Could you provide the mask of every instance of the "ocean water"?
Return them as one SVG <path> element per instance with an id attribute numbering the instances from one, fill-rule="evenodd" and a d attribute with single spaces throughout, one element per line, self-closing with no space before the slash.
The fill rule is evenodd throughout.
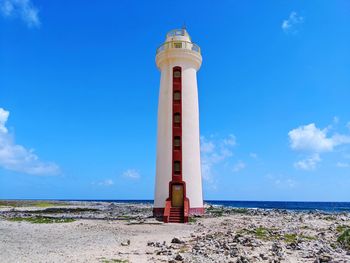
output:
<path id="1" fill-rule="evenodd" d="M 276 201 L 207 201 L 208 204 L 216 205 L 220 205 L 232 207 L 243 208 L 250 208 L 273 209 L 279 209 L 295 211 L 311 211 L 336 212 L 350 212 L 350 202 L 298 202 Z"/>
<path id="2" fill-rule="evenodd" d="M 244 208 L 248 208 L 273 209 L 277 209 L 295 211 L 320 211 L 332 213 L 337 212 L 350 212 L 350 202 L 303 202 L 271 201 L 216 201 L 206 200 L 205 203 L 211 205 L 219 205 L 227 207 Z M 153 204 L 153 200 L 78 200 L 81 201 L 93 201 L 106 202 L 129 203 L 142 203 Z"/>

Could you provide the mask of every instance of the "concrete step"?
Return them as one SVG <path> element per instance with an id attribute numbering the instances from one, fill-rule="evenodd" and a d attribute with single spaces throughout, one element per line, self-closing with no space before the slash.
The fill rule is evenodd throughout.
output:
<path id="1" fill-rule="evenodd" d="M 184 220 L 169 220 L 170 223 L 184 223 Z"/>
<path id="2" fill-rule="evenodd" d="M 181 219 L 185 218 L 182 216 L 169 216 L 169 218 Z"/>

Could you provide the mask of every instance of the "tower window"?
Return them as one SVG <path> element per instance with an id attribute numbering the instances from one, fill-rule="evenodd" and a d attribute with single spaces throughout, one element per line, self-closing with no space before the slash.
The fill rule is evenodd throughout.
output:
<path id="1" fill-rule="evenodd" d="M 180 174 L 181 172 L 181 162 L 179 161 L 174 161 L 174 173 L 176 174 Z"/>
<path id="2" fill-rule="evenodd" d="M 174 123 L 175 123 L 179 124 L 181 121 L 181 117 L 180 113 L 175 113 L 174 116 Z"/>
<path id="3" fill-rule="evenodd" d="M 180 42 L 175 42 L 174 45 L 175 48 L 182 48 L 182 43 Z"/>
<path id="4" fill-rule="evenodd" d="M 175 136 L 174 139 L 174 143 L 173 144 L 175 148 L 181 147 L 181 137 L 179 136 Z"/>
<path id="5" fill-rule="evenodd" d="M 179 70 L 176 71 L 175 70 L 173 74 L 174 78 L 180 78 L 181 76 L 181 71 L 177 71 Z"/>
<path id="6" fill-rule="evenodd" d="M 181 95 L 180 91 L 175 91 L 174 94 L 174 100 L 177 101 L 181 100 Z"/>

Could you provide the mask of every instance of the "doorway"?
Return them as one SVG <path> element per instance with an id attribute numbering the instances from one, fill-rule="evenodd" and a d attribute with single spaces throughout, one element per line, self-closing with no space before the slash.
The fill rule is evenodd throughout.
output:
<path id="1" fill-rule="evenodd" d="M 183 185 L 177 184 L 173 185 L 172 186 L 172 207 L 183 207 L 184 203 L 183 192 Z"/>

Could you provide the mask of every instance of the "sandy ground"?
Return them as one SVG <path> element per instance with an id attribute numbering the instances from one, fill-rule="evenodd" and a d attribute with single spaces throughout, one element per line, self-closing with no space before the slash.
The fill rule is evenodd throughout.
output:
<path id="1" fill-rule="evenodd" d="M 105 260 L 119 259 L 128 260 L 131 262 L 155 262 L 153 254 L 155 248 L 147 246 L 147 241 L 166 241 L 168 244 L 174 236 L 181 238 L 190 235 L 193 226 L 180 224 L 142 225 L 127 225 L 126 222 L 116 221 L 88 220 L 80 220 L 71 223 L 49 224 L 33 224 L 26 222 L 11 222 L 0 220 L 0 262 L 91 262 L 102 262 Z M 130 246 L 122 246 L 121 243 L 126 242 L 130 240 Z"/>

